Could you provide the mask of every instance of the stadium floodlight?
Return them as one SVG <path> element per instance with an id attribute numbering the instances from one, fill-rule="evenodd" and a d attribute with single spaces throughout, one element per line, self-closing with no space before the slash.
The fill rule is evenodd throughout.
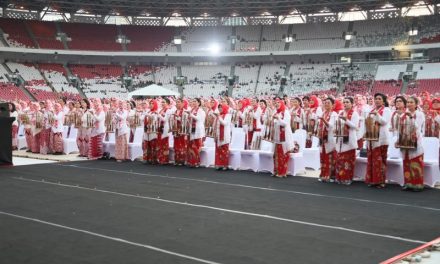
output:
<path id="1" fill-rule="evenodd" d="M 344 39 L 348 41 L 353 39 L 354 37 L 355 39 L 355 33 L 351 32 L 344 32 L 344 36 L 343 34 Z"/>
<path id="2" fill-rule="evenodd" d="M 175 36 L 173 41 L 175 45 L 181 45 L 182 43 L 182 38 L 179 36 L 176 37 Z"/>
<path id="3" fill-rule="evenodd" d="M 214 54 L 218 54 L 220 52 L 221 48 L 219 44 L 217 43 L 212 43 L 209 47 L 209 51 Z"/>
<path id="4" fill-rule="evenodd" d="M 418 34 L 418 29 L 410 29 L 408 32 L 409 36 L 417 36 Z"/>

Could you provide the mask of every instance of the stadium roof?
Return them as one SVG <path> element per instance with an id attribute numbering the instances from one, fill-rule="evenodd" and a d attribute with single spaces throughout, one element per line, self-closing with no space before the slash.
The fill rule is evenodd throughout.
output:
<path id="1" fill-rule="evenodd" d="M 42 11 L 44 8 L 49 7 L 63 13 L 75 13 L 79 10 L 83 10 L 92 14 L 99 14 L 103 15 L 112 14 L 119 14 L 125 16 L 139 16 L 143 14 L 147 14 L 153 17 L 169 17 L 177 14 L 183 17 L 198 17 L 202 16 L 219 17 L 242 16 L 240 17 L 259 16 L 263 14 L 276 16 L 283 15 L 287 15 L 295 10 L 301 13 L 318 13 L 324 10 L 331 12 L 345 12 L 357 8 L 364 10 L 368 10 L 379 9 L 386 4 L 391 4 L 398 8 L 407 7 L 411 6 L 420 1 L 416 0 L 391 0 L 387 1 L 381 0 L 212 0 L 214 1 L 203 0 L 95 0 L 0 0 L 1 7 L 6 8 L 21 8 Z M 425 3 L 430 4 L 439 4 L 440 0 L 426 0 Z"/>

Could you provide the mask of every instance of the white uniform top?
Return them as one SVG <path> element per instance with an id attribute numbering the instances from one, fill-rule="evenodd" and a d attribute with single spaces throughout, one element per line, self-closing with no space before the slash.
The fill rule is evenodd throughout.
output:
<path id="1" fill-rule="evenodd" d="M 191 130 L 190 139 L 190 140 L 199 139 L 205 137 L 205 129 L 204 125 L 205 119 L 206 116 L 204 110 L 199 107 L 195 116 L 193 113 L 193 111 L 190 112 L 190 117 L 195 120 L 196 120 L 196 125 L 194 134 Z"/>
<path id="2" fill-rule="evenodd" d="M 105 125 L 105 115 L 104 111 L 102 111 L 98 114 L 94 113 L 93 116 L 95 123 L 95 124 L 91 132 L 91 137 L 96 136 L 100 134 L 105 133 L 106 130 Z"/>
<path id="3" fill-rule="evenodd" d="M 170 128 L 169 119 L 173 112 L 173 110 L 169 108 L 165 111 L 165 115 L 163 116 L 160 114 L 158 114 L 158 119 L 162 122 L 164 123 L 163 132 L 161 136 L 163 138 L 167 137 L 169 136 Z"/>
<path id="4" fill-rule="evenodd" d="M 274 136 L 274 143 L 278 144 L 282 144 L 284 153 L 286 153 L 294 149 L 294 144 L 292 131 L 290 125 L 290 121 L 291 117 L 289 111 L 285 109 L 284 113 L 284 117 L 281 119 L 281 115 L 276 113 L 274 114 L 279 116 L 280 118 L 278 119 L 274 119 L 274 127 L 275 131 Z M 281 128 L 284 128 L 285 134 L 285 139 L 283 142 L 281 138 L 280 139 L 281 132 Z"/>
<path id="5" fill-rule="evenodd" d="M 382 146 L 389 145 L 389 127 L 391 116 L 391 112 L 390 108 L 386 107 L 383 109 L 383 113 L 381 116 L 378 112 L 374 117 L 375 121 L 379 123 L 380 125 L 379 140 L 377 141 L 372 141 L 372 148 L 376 148 Z M 368 147 L 371 145 L 367 143 Z"/>
<path id="6" fill-rule="evenodd" d="M 119 136 L 127 134 L 129 131 L 129 129 L 127 123 L 128 112 L 126 110 L 122 110 L 122 111 L 118 109 L 118 111 L 116 111 L 114 116 L 115 120 L 115 128 L 116 128 L 118 133 L 117 136 Z"/>
<path id="7" fill-rule="evenodd" d="M 15 119 L 12 124 L 12 126 L 18 126 L 18 113 L 19 112 L 15 111 L 11 113 L 10 112 L 10 117 L 15 117 Z"/>
<path id="8" fill-rule="evenodd" d="M 64 120 L 64 112 L 60 111 L 58 114 L 54 114 L 54 122 L 51 128 L 53 133 L 62 133 L 64 128 L 63 124 Z"/>
<path id="9" fill-rule="evenodd" d="M 303 127 L 303 121 L 302 121 L 304 113 L 303 109 L 300 107 L 296 108 L 298 109 L 291 109 L 292 118 L 294 119 L 293 122 L 298 123 L 298 129 L 302 129 Z M 295 112 L 296 114 L 295 118 L 294 116 L 293 118 Z"/>
<path id="10" fill-rule="evenodd" d="M 262 127 L 261 120 L 262 111 L 260 107 L 259 107 L 254 111 L 253 112 L 252 117 L 254 121 L 255 119 L 256 125 L 256 129 L 260 129 L 260 131 Z M 252 130 L 254 130 L 253 128 Z"/>
<path id="11" fill-rule="evenodd" d="M 334 126 L 336 119 L 338 116 L 336 112 L 332 111 L 329 118 L 328 123 L 327 125 L 323 125 L 327 130 L 328 131 L 328 135 L 327 142 L 324 143 L 326 153 L 329 153 L 335 150 L 336 146 L 336 140 L 334 136 Z M 317 126 L 320 126 L 320 123 L 323 121 L 319 120 L 321 121 L 317 122 Z M 322 151 L 322 143 L 321 145 L 321 153 Z M 322 115 L 323 116 L 325 115 L 325 111 Z"/>
<path id="12" fill-rule="evenodd" d="M 417 139 L 417 148 L 409 150 L 403 149 L 401 149 L 402 154 L 402 158 L 405 158 L 405 154 L 407 150 L 408 152 L 409 160 L 424 154 L 424 151 L 422 141 L 424 133 L 425 121 L 425 116 L 421 111 L 417 110 L 413 113 L 413 117 L 415 117 L 415 123 Z"/>
<path id="13" fill-rule="evenodd" d="M 344 143 L 342 137 L 340 137 L 336 138 L 336 151 L 339 153 L 345 152 L 350 150 L 357 149 L 358 145 L 357 144 L 357 133 L 359 121 L 359 116 L 358 114 L 355 110 L 352 115 L 350 120 L 347 119 L 346 121 L 340 119 L 343 128 L 346 124 L 348 127 L 349 133 L 348 138 L 348 142 Z M 347 112 L 345 111 L 341 111 L 340 115 L 347 117 Z"/>
<path id="14" fill-rule="evenodd" d="M 218 146 L 223 146 L 221 145 L 229 144 L 231 140 L 231 119 L 232 117 L 230 113 L 226 114 L 224 118 L 222 118 L 220 114 L 218 116 L 214 124 L 215 124 L 216 134 L 215 142 L 216 142 Z M 224 136 L 223 140 L 220 140 L 220 125 L 224 126 Z"/>

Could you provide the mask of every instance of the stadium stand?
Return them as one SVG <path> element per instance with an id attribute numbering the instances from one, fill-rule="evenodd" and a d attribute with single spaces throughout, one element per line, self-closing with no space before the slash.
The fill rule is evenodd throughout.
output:
<path id="1" fill-rule="evenodd" d="M 117 29 L 115 25 L 106 25 L 84 24 L 77 23 L 73 24 L 65 23 L 60 23 L 63 32 L 72 40 L 68 42 L 69 49 L 76 50 L 84 50 L 107 51 L 122 51 L 122 47 L 120 43 L 116 43 L 117 33 Z M 91 36 L 93 36 L 93 41 L 90 41 Z"/>
<path id="2" fill-rule="evenodd" d="M 29 27 L 35 36 L 35 38 L 40 48 L 45 49 L 64 49 L 62 42 L 56 39 L 57 31 L 55 25 L 55 23 L 51 22 L 47 22 L 31 20 L 25 22 Z"/>
<path id="3" fill-rule="evenodd" d="M 126 36 L 130 42 L 127 46 L 128 51 L 158 51 L 164 46 L 171 42 L 174 36 L 174 29 L 170 27 L 160 27 L 138 26 L 130 26 L 122 25 L 121 28 L 122 34 Z"/>
<path id="4" fill-rule="evenodd" d="M 19 20 L 0 18 L 0 28 L 6 33 L 5 38 L 10 47 L 15 47 L 36 48 L 32 40 L 27 31 L 23 20 Z"/>

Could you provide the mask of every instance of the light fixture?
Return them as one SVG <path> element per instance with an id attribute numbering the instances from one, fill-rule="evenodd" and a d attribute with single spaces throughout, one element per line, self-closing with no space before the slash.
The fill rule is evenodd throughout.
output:
<path id="1" fill-rule="evenodd" d="M 417 36 L 418 34 L 418 29 L 413 29 L 415 28 L 411 29 L 408 31 L 409 36 Z"/>
<path id="2" fill-rule="evenodd" d="M 181 45 L 182 43 L 182 38 L 179 36 L 175 36 L 177 37 L 174 37 L 173 43 L 176 45 Z"/>

